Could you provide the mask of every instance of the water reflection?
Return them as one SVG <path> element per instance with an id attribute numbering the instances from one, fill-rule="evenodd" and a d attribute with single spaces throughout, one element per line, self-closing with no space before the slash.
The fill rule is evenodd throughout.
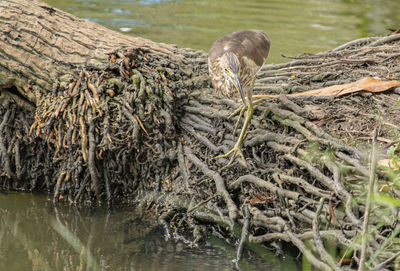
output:
<path id="1" fill-rule="evenodd" d="M 183 0 L 179 1 L 163 0 L 104 0 L 92 1 L 70 0 L 44 0 L 50 4 L 82 18 L 87 18 L 115 30 L 126 32 L 131 35 L 145 37 L 155 41 L 176 44 L 181 47 L 188 47 L 207 51 L 211 45 L 218 37 L 240 29 L 263 29 L 270 36 L 272 43 L 270 56 L 266 62 L 273 63 L 288 61 L 280 55 L 292 56 L 305 52 L 315 53 L 333 48 L 351 40 L 369 35 L 386 34 L 385 28 L 390 27 L 395 28 L 400 25 L 400 1 L 386 0 L 377 1 L 367 0 L 253 0 L 246 1 L 232 0 Z"/>
<path id="2" fill-rule="evenodd" d="M 38 196 L 30 194 L 0 194 L 0 270 L 121 270 L 226 270 L 233 270 L 232 260 L 235 256 L 235 250 L 217 238 L 210 238 L 207 245 L 201 248 L 188 249 L 184 244 L 171 241 L 166 242 L 162 232 L 156 225 L 154 220 L 143 217 L 138 217 L 133 210 L 128 210 L 108 212 L 104 210 L 79 210 L 73 207 L 61 206 L 54 208 L 53 204 L 44 196 Z M 247 254 L 242 264 L 244 270 L 296 270 L 292 259 L 282 260 L 270 255 L 264 255 L 266 262 L 253 255 L 251 260 Z"/>

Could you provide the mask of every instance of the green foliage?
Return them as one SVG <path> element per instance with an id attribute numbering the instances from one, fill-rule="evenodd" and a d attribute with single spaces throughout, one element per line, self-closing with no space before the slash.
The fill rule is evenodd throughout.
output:
<path id="1" fill-rule="evenodd" d="M 375 229 L 371 230 L 369 234 L 374 235 L 372 231 L 378 231 L 382 232 L 391 228 L 393 229 L 386 237 L 385 241 L 381 243 L 380 247 L 377 249 L 367 262 L 367 266 L 370 267 L 376 262 L 382 252 L 389 251 L 397 251 L 397 249 L 400 245 L 399 232 L 400 234 L 400 225 L 396 225 L 398 221 L 397 208 L 400 207 L 400 200 L 398 196 L 400 193 L 400 144 L 396 144 L 389 148 L 388 152 L 390 159 L 390 167 L 385 168 L 384 172 L 387 179 L 386 184 L 378 183 L 377 192 L 372 195 L 372 200 L 376 210 L 372 212 L 371 217 L 376 223 L 372 223 L 376 225 Z M 393 230 L 394 225 L 396 226 Z"/>
<path id="2" fill-rule="evenodd" d="M 378 203 L 383 204 L 381 205 L 394 206 L 400 207 L 400 199 L 389 196 L 382 193 L 377 193 L 373 195 L 373 200 L 374 200 Z"/>
<path id="3" fill-rule="evenodd" d="M 390 175 L 397 183 L 399 186 L 400 176 L 400 139 L 399 142 L 398 142 L 390 147 L 388 151 L 388 153 L 390 157 L 391 162 L 393 166 L 393 171 Z"/>
<path id="4" fill-rule="evenodd" d="M 400 192 L 400 144 L 395 144 L 389 148 L 388 152 L 390 159 L 390 167 L 385 169 L 385 174 L 387 178 L 386 186 L 385 184 L 379 188 L 379 192 L 373 195 L 373 200 L 378 204 L 390 207 L 400 207 L 400 200 L 398 196 Z"/>
<path id="5" fill-rule="evenodd" d="M 320 146 L 319 142 L 310 142 L 307 146 L 306 148 L 307 156 L 300 157 L 303 159 L 309 162 L 313 162 L 318 164 L 320 165 L 324 165 L 325 161 L 334 161 L 335 159 L 335 155 L 336 149 L 329 147 L 324 150 Z"/>

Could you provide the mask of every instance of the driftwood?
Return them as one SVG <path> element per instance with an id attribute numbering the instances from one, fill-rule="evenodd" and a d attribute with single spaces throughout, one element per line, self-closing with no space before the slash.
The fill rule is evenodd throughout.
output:
<path id="1" fill-rule="evenodd" d="M 240 106 L 237 102 L 214 95 L 207 74 L 207 60 L 204 52 L 157 43 L 116 33 L 98 25 L 75 17 L 40 2 L 23 0 L 0 1 L 0 151 L 1 155 L 0 186 L 3 190 L 47 191 L 53 194 L 54 202 L 61 201 L 76 204 L 114 204 L 129 199 L 146 207 L 157 207 L 160 224 L 164 226 L 167 237 L 174 238 L 192 233 L 192 240 L 199 241 L 205 225 L 224 236 L 229 236 L 237 226 L 245 231 L 240 242 L 238 258 L 244 242 L 269 244 L 281 241 L 292 243 L 316 266 L 324 270 L 357 267 L 360 262 L 369 268 L 393 267 L 398 255 L 395 241 L 381 246 L 396 227 L 397 210 L 387 210 L 384 226 L 372 231 L 369 241 L 360 245 L 360 233 L 366 230 L 364 222 L 366 184 L 370 174 L 368 165 L 369 149 L 359 144 L 372 139 L 372 131 L 381 126 L 377 139 L 385 146 L 393 143 L 393 128 L 397 134 L 400 121 L 395 107 L 399 96 L 395 93 L 376 95 L 350 95 L 339 99 L 311 97 L 288 98 L 283 96 L 261 102 L 256 106 L 252 124 L 243 148 L 248 165 L 246 169 L 238 162 L 226 168 L 227 160 L 212 158 L 229 150 L 235 142 L 234 127 L 238 116 L 230 116 Z M 400 78 L 399 56 L 400 34 L 387 37 L 373 37 L 351 42 L 333 50 L 315 55 L 302 55 L 287 63 L 266 65 L 257 76 L 255 94 L 275 93 L 286 94 L 356 81 L 365 76 L 377 76 L 384 80 Z M 329 240 L 345 252 L 335 258 L 326 252 L 323 241 Z M 370 230 L 381 222 L 380 212 L 369 218 Z M 385 178 L 378 174 L 377 184 Z M 309 239 L 311 247 L 304 245 Z"/>

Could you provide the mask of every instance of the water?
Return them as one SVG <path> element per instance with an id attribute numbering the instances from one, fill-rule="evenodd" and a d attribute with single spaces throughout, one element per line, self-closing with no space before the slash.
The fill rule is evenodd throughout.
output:
<path id="1" fill-rule="evenodd" d="M 400 28 L 400 0 L 394 0 L 263 0 L 242 1 L 238 0 L 179 0 L 45 0 L 49 4 L 80 17 L 85 18 L 129 35 L 145 37 L 155 41 L 176 44 L 180 47 L 188 47 L 208 51 L 214 40 L 223 35 L 241 29 L 263 29 L 269 36 L 272 42 L 272 47 L 267 63 L 276 63 L 288 61 L 280 55 L 293 56 L 305 52 L 314 53 L 331 49 L 353 39 L 374 35 L 383 35 L 389 32 L 384 28 Z"/>
<path id="2" fill-rule="evenodd" d="M 132 209 L 109 211 L 103 209 L 91 210 L 87 209 L 79 210 L 75 207 L 63 206 L 55 207 L 46 196 L 18 193 L 0 194 L 0 271 L 45 270 L 142 270 L 150 271 L 171 270 L 191 270 L 195 271 L 212 270 L 220 271 L 234 270 L 231 260 L 235 257 L 236 250 L 224 242 L 211 236 L 203 247 L 190 249 L 182 243 L 172 241 L 166 242 L 162 230 L 157 227 L 154 219 L 139 216 Z M 268 252 L 258 256 L 252 253 L 251 259 L 247 251 L 242 264 L 242 270 L 297 270 L 293 259 L 289 255 L 284 259 L 276 257 Z"/>

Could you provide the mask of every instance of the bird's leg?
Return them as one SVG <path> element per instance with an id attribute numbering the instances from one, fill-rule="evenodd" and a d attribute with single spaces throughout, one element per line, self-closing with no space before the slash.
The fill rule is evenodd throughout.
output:
<path id="1" fill-rule="evenodd" d="M 242 106 L 240 112 L 240 113 L 237 120 L 234 128 L 233 135 L 235 135 L 238 128 L 241 120 L 243 116 L 245 110 L 247 106 Z"/>
<path id="2" fill-rule="evenodd" d="M 248 95 L 247 106 L 247 110 L 245 119 L 238 139 L 236 143 L 232 149 L 227 153 L 223 155 L 218 156 L 214 159 L 226 158 L 233 154 L 232 158 L 231 159 L 227 165 L 231 165 L 237 156 L 241 157 L 245 165 L 247 165 L 245 158 L 241 150 L 242 145 L 245 138 L 246 132 L 247 129 L 250 124 L 254 109 L 253 104 L 251 100 L 251 94 Z"/>

